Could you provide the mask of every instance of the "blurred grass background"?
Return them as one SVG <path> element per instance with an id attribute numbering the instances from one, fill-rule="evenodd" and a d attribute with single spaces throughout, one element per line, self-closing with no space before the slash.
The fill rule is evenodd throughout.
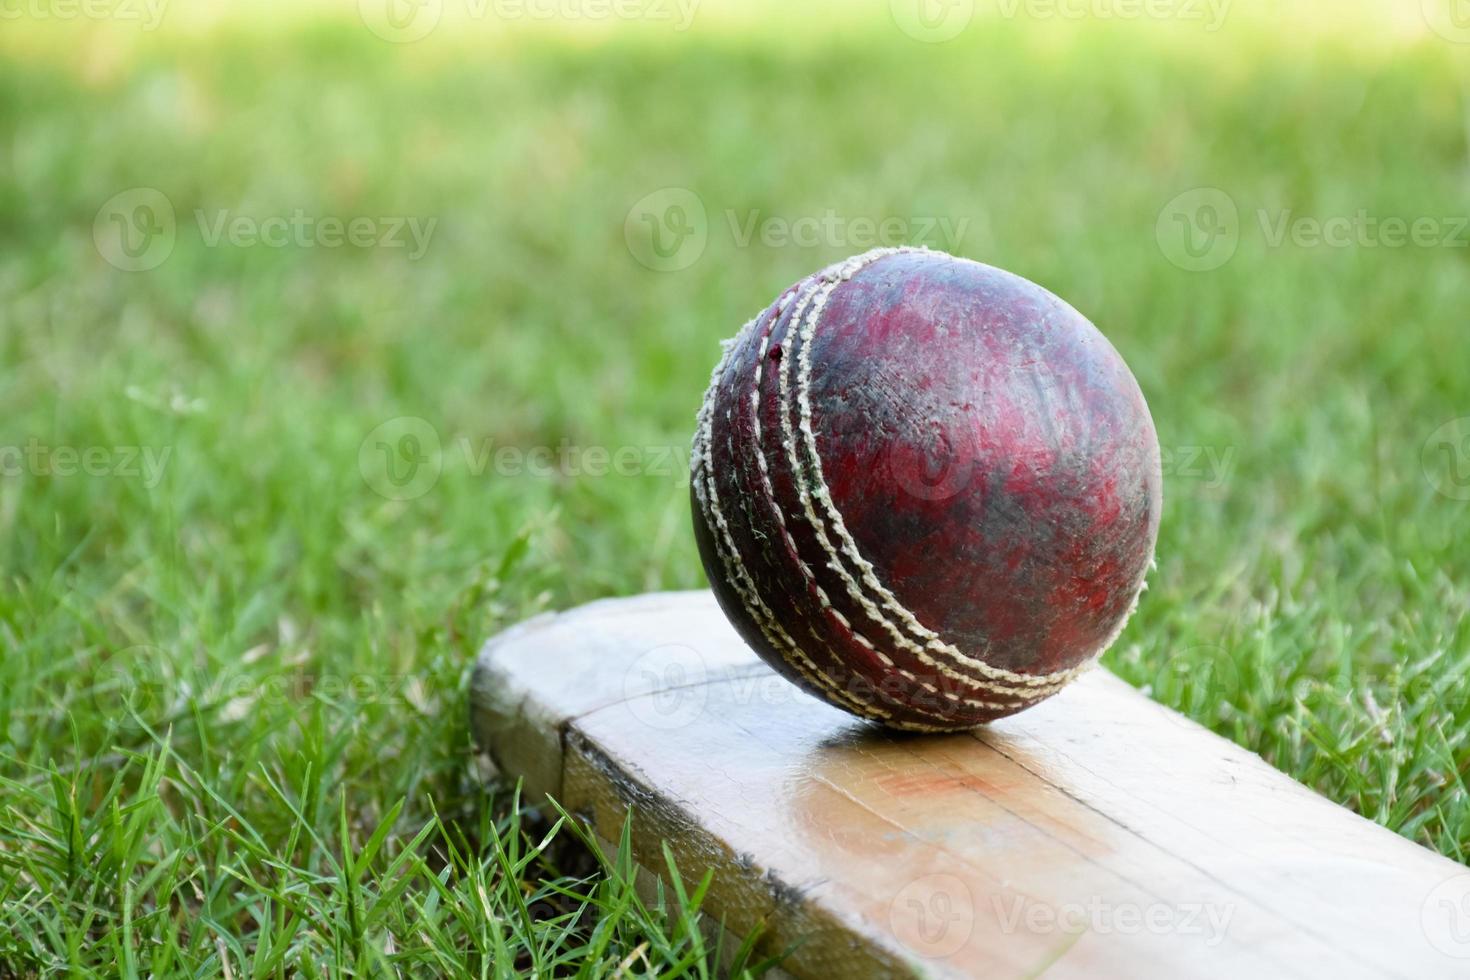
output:
<path id="1" fill-rule="evenodd" d="M 677 902 L 632 913 L 620 873 L 524 834 L 520 809 L 485 802 L 464 725 L 464 669 L 488 634 L 533 612 L 606 595 L 703 583 L 687 520 L 686 444 L 718 342 L 799 275 L 865 247 L 862 222 L 897 219 L 905 237 L 1007 268 L 1053 289 L 1097 323 L 1130 362 L 1150 402 L 1166 453 L 1166 513 L 1149 594 L 1106 663 L 1133 682 L 1365 816 L 1463 861 L 1470 838 L 1467 804 L 1467 427 L 1441 427 L 1470 413 L 1465 314 L 1470 305 L 1470 125 L 1470 48 L 1445 10 L 1419 4 L 1230 2 L 1216 31 L 1197 18 L 1048 17 L 990 2 L 952 40 L 929 44 L 903 31 L 903 3 L 698 3 L 685 30 L 671 1 L 640 6 L 673 17 L 506 18 L 447 0 L 433 30 L 412 44 L 387 41 L 374 3 L 165 4 L 155 30 L 128 16 L 74 17 L 39 1 L 0 25 L 0 447 L 103 449 L 95 476 L 33 451 L 0 479 L 0 975 L 57 972 L 481 972 L 700 974 L 710 959 Z M 220 214 L 258 221 L 295 215 L 433 223 L 425 249 L 210 243 Z M 138 187 L 173 208 L 176 240 L 156 267 L 129 273 L 110 263 L 108 203 Z M 1213 187 L 1239 211 L 1228 260 L 1201 272 L 1180 268 L 1171 201 Z M 1441 245 L 1274 242 L 1271 226 L 1291 216 L 1434 219 Z M 640 208 L 672 190 L 703 209 L 702 244 L 651 270 Z M 537 474 L 493 462 L 495 450 L 629 449 L 632 475 Z M 374 468 L 377 444 L 423 447 L 433 476 L 405 493 Z M 812 246 L 742 242 L 742 230 L 834 215 Z M 162 460 L 157 481 L 128 474 L 123 446 Z"/>

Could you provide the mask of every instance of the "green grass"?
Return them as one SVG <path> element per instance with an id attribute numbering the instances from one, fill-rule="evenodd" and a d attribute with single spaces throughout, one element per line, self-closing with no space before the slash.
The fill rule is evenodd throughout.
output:
<path id="1" fill-rule="evenodd" d="M 0 58 L 0 446 L 37 449 L 0 487 L 0 976 L 230 972 L 235 976 L 382 974 L 707 976 L 716 958 L 692 926 L 698 895 L 640 903 L 624 869 L 598 864 L 568 827 L 483 790 L 465 722 L 465 671 L 484 638 L 530 613 L 611 594 L 701 585 L 682 474 L 693 415 L 720 340 L 791 280 L 862 246 L 838 234 L 813 247 L 739 243 L 748 216 L 966 222 L 954 250 L 1039 280 L 1093 318 L 1135 368 L 1170 456 L 1158 566 L 1139 612 L 1106 662 L 1128 679 L 1363 815 L 1462 861 L 1470 850 L 1467 505 L 1454 480 L 1470 460 L 1426 443 L 1442 423 L 1470 413 L 1464 314 L 1470 303 L 1466 248 L 1275 245 L 1256 214 L 1446 218 L 1469 213 L 1467 52 L 1422 29 L 1386 30 L 1360 11 L 1308 25 L 1241 4 L 1218 35 L 1182 25 L 983 23 L 946 45 L 923 45 L 894 30 L 882 5 L 836 22 L 741 21 L 711 2 L 702 27 L 677 35 L 650 25 L 586 32 L 444 30 L 416 45 L 387 45 L 344 14 L 214 24 L 143 35 L 116 24 L 7 25 Z M 436 220 L 422 258 L 392 248 L 210 245 L 194 214 L 293 215 Z M 98 254 L 92 225 L 104 201 L 139 185 L 163 192 L 179 217 L 174 250 L 157 269 L 122 273 Z M 1238 251 L 1218 269 L 1189 273 L 1169 261 L 1155 234 L 1160 212 L 1177 194 L 1203 185 L 1226 191 L 1241 214 Z M 624 222 L 635 201 L 668 186 L 693 190 L 708 214 L 708 248 L 685 269 L 651 272 L 625 247 Z M 425 419 L 440 447 L 437 482 L 403 501 L 374 467 L 378 440 L 402 448 L 403 416 Z M 534 474 L 495 451 L 626 449 L 631 475 Z M 103 450 L 88 476 L 38 452 Z M 159 472 L 129 476 L 118 446 L 147 449 Z"/>

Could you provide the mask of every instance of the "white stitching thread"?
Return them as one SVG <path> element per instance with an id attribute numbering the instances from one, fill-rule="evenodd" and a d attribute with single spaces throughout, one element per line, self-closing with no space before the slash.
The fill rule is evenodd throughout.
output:
<path id="1" fill-rule="evenodd" d="M 876 249 L 847 261 L 826 274 L 827 284 L 808 315 L 801 320 L 797 394 L 801 417 L 799 424 L 813 467 L 813 493 L 822 504 L 847 556 L 860 571 L 863 581 L 925 645 L 921 647 L 895 627 L 854 581 L 824 533 L 818 530 L 818 539 L 831 558 L 830 566 L 840 575 L 853 599 L 894 638 L 894 642 L 950 678 L 997 693 L 1021 697 L 1049 695 L 1091 667 L 1111 642 L 1100 646 L 1089 658 L 1072 668 L 1047 674 L 1019 674 L 969 656 L 924 626 L 878 579 L 871 563 L 861 555 L 829 493 L 811 425 L 810 383 L 811 369 L 810 345 L 825 306 L 836 287 L 870 264 L 886 256 L 916 249 Z M 958 672 L 926 655 L 925 650 L 943 654 L 983 676 L 998 681 L 1009 681 L 1020 687 L 977 680 L 969 674 Z M 809 521 L 819 528 L 803 485 L 801 492 Z M 794 453 L 791 461 L 799 482 L 803 474 Z M 787 379 L 783 364 L 783 388 Z"/>
<path id="2" fill-rule="evenodd" d="M 761 598 L 741 559 L 718 499 L 710 444 L 712 439 L 715 404 L 720 378 L 730 361 L 737 344 L 733 341 L 725 345 L 723 356 L 712 374 L 711 383 L 698 416 L 693 451 L 701 472 L 696 472 L 696 495 L 728 578 L 752 620 L 775 649 L 789 648 L 798 660 L 782 657 L 816 688 L 828 690 L 834 699 L 848 704 L 861 714 L 887 719 L 891 715 L 876 706 L 861 702 L 818 669 L 784 630 Z M 751 328 L 757 321 L 753 320 L 742 330 Z"/>
<path id="3" fill-rule="evenodd" d="M 873 652 L 886 667 L 932 694 L 972 707 L 990 710 L 1014 710 L 1020 706 L 1013 702 L 999 702 L 965 697 L 956 692 L 945 690 L 898 665 L 882 650 L 859 631 L 840 611 L 833 608 L 829 597 L 805 562 L 798 563 L 811 589 L 815 591 L 823 608 L 837 618 L 859 644 Z M 782 440 L 806 516 L 820 543 L 831 559 L 830 563 L 849 583 L 849 594 L 873 613 L 877 610 L 857 591 L 837 562 L 838 557 L 813 509 L 796 453 L 796 440 L 790 423 L 789 398 L 789 356 L 782 361 L 779 409 L 782 427 Z M 820 290 L 833 288 L 824 280 L 816 279 L 794 309 L 787 332 L 788 339 L 799 329 L 808 310 Z M 765 489 L 778 516 L 779 528 L 793 554 L 799 550 L 791 537 L 769 483 L 757 419 L 757 451 Z M 975 686 L 1005 695 L 1015 695 L 1023 705 L 1035 691 L 1015 692 L 997 685 L 990 685 L 952 670 L 948 675 L 968 686 Z M 927 665 L 939 667 L 920 651 L 919 659 Z M 883 254 L 894 254 L 898 249 Z"/>
<path id="4" fill-rule="evenodd" d="M 827 536 L 823 524 L 812 505 L 810 492 L 798 454 L 795 434 L 790 419 L 790 357 L 783 360 L 781 379 L 781 416 L 784 444 L 804 513 L 821 547 L 829 557 L 828 566 L 838 574 L 851 598 L 865 610 L 871 619 L 890 633 L 897 645 L 915 655 L 921 662 L 960 683 L 1024 701 L 1036 699 L 1052 692 L 990 683 L 937 662 L 901 633 L 882 613 L 842 564 L 840 555 Z M 915 249 L 880 249 L 851 259 L 822 276 L 823 287 L 807 296 L 807 302 L 796 312 L 787 336 L 794 336 L 799 329 L 802 341 L 801 362 L 809 371 L 810 325 L 815 322 L 832 291 L 866 264 L 886 256 Z M 887 663 L 935 693 L 942 693 L 895 665 L 872 643 L 863 638 L 863 642 Z M 1018 708 L 1017 704 L 961 699 L 977 707 L 1006 710 Z M 810 436 L 809 414 L 802 421 L 805 435 Z M 819 491 L 825 492 L 826 488 L 819 471 L 816 475 Z M 882 588 L 874 576 L 870 586 Z"/>
<path id="5" fill-rule="evenodd" d="M 799 549 L 786 524 L 784 513 L 776 500 L 774 488 L 771 482 L 763 442 L 763 425 L 759 410 L 762 369 L 778 316 L 772 318 L 770 327 L 762 338 L 755 363 L 754 382 L 751 398 L 753 417 L 754 448 L 762 491 L 777 520 L 778 531 L 791 554 L 799 556 Z M 846 616 L 833 606 L 827 593 L 817 581 L 809 566 L 798 558 L 797 563 L 810 590 L 814 592 L 824 611 L 835 618 L 863 646 L 873 652 L 886 667 L 932 693 L 955 700 L 972 707 L 1006 710 L 1016 705 L 964 698 L 953 692 L 943 691 L 894 663 L 887 655 L 858 633 Z M 804 308 L 820 282 L 815 280 L 797 300 L 788 329 L 788 335 L 798 321 L 798 311 Z"/>

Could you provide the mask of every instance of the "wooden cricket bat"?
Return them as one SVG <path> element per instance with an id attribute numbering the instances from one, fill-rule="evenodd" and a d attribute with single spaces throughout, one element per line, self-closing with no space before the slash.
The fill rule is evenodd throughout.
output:
<path id="1" fill-rule="evenodd" d="M 500 768 L 587 819 L 602 840 L 615 841 L 631 807 L 634 856 L 645 869 L 662 871 L 661 842 L 668 841 L 682 874 L 716 873 L 705 907 L 738 935 L 764 925 L 762 950 L 790 953 L 782 968 L 797 977 L 1169 977 L 1467 977 L 1470 957 L 1470 902 L 1456 907 L 1455 896 L 1470 894 L 1470 871 L 1322 798 L 1244 750 L 1144 697 L 1105 670 L 1094 670 L 1049 701 L 967 734 L 896 736 L 820 703 L 774 675 L 740 640 L 707 592 L 614 599 L 531 620 L 490 641 L 478 660 L 471 688 L 475 734 Z"/>

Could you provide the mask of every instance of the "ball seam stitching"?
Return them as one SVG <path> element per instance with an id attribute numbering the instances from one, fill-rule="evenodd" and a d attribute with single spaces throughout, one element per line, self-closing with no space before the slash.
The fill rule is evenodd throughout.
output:
<path id="1" fill-rule="evenodd" d="M 820 501 L 847 556 L 857 568 L 865 585 L 882 601 L 917 638 L 925 641 L 922 646 L 894 625 L 845 568 L 837 551 L 823 532 L 817 538 L 831 558 L 830 566 L 840 575 L 853 599 L 893 637 L 894 642 L 946 676 L 994 693 L 1032 699 L 1053 693 L 1090 667 L 1106 646 L 1073 668 L 1046 674 L 1021 674 L 967 655 L 921 623 L 877 577 L 872 564 L 861 554 L 829 492 L 813 432 L 810 397 L 811 343 L 827 303 L 836 288 L 867 266 L 889 255 L 923 250 L 908 248 L 876 249 L 848 260 L 829 272 L 827 286 L 800 325 L 801 347 L 798 366 L 797 401 L 801 416 L 799 424 L 804 443 L 812 461 L 812 495 Z M 944 654 L 990 681 L 979 680 L 936 660 L 925 651 Z M 816 517 L 803 493 L 809 519 L 816 525 Z M 801 471 L 793 454 L 793 465 L 799 478 Z"/>

